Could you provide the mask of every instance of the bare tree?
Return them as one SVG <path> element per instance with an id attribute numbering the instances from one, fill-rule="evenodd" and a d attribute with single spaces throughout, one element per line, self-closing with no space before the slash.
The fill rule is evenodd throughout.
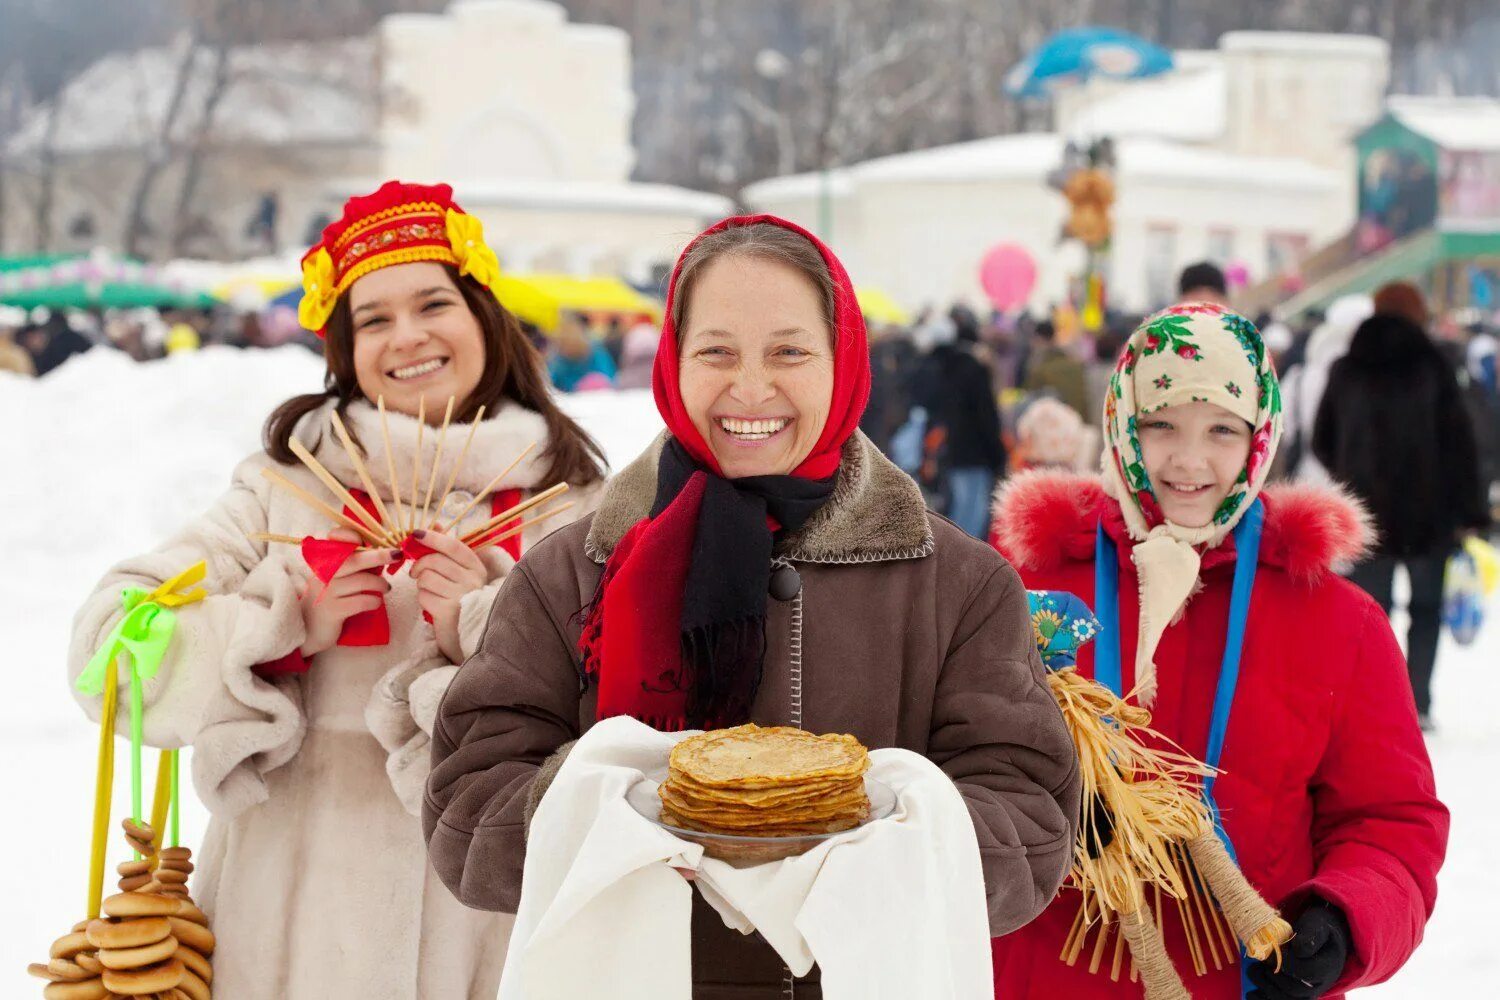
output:
<path id="1" fill-rule="evenodd" d="M 129 210 L 124 236 L 124 248 L 127 255 L 138 256 L 143 254 L 143 239 L 148 227 L 147 220 L 151 195 L 159 177 L 173 156 L 175 143 L 174 135 L 191 81 L 199 52 L 197 26 L 191 26 L 179 36 L 178 47 L 182 50 L 173 79 L 168 105 L 154 134 L 146 136 L 142 152 L 142 168 L 129 200 Z"/>

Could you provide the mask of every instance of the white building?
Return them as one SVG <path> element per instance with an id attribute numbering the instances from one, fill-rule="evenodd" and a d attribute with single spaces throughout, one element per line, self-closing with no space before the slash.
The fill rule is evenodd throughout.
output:
<path id="1" fill-rule="evenodd" d="M 1303 256 L 1348 232 L 1356 216 L 1354 133 L 1380 115 L 1388 67 L 1387 44 L 1374 38 L 1238 31 L 1225 36 L 1216 51 L 1179 53 L 1177 69 L 1156 79 L 1131 82 L 1099 82 L 1064 92 L 1055 103 L 1055 133 L 1004 136 L 871 160 L 847 168 L 771 179 L 747 187 L 742 196 L 755 209 L 789 216 L 830 238 L 858 282 L 881 287 L 909 308 L 959 299 L 983 303 L 977 268 L 985 251 L 1001 243 L 1019 243 L 1037 259 L 1040 275 L 1030 303 L 1037 310 L 1061 299 L 1084 264 L 1081 246 L 1058 242 L 1067 204 L 1046 180 L 1061 164 L 1066 139 L 1114 138 L 1118 162 L 1108 289 L 1112 305 L 1143 311 L 1171 298 L 1179 268 L 1200 258 L 1244 266 L 1252 283 L 1295 268 Z"/>
<path id="2" fill-rule="evenodd" d="M 172 153 L 149 200 L 147 252 L 231 258 L 302 248 L 349 195 L 370 191 L 386 178 L 453 183 L 458 201 L 481 219 L 506 269 L 615 274 L 642 281 L 668 266 L 687 237 L 733 208 L 727 199 L 681 188 L 633 183 L 631 57 L 629 36 L 615 28 L 569 23 L 561 5 L 537 0 L 458 0 L 440 15 L 388 15 L 370 36 L 317 45 L 289 44 L 230 50 L 224 88 L 214 97 L 215 65 L 206 49 L 195 59 L 178 115 Z M 135 178 L 167 115 L 182 50 L 161 48 L 105 57 L 62 89 L 52 147 L 54 250 L 122 245 Z M 48 154 L 48 108 L 41 108 L 5 150 L 5 202 L 0 211 L 10 249 L 35 245 L 34 211 Z M 192 198 L 181 199 L 192 145 L 204 148 Z M 267 205 L 274 216 L 275 246 L 266 245 Z M 185 225 L 186 239 L 171 239 Z"/>

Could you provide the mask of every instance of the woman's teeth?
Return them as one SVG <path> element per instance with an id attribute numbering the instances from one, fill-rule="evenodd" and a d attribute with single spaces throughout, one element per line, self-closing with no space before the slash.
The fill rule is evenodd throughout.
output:
<path id="1" fill-rule="evenodd" d="M 758 420 L 739 420 L 722 417 L 719 422 L 722 429 L 727 433 L 739 439 L 749 441 L 765 440 L 784 429 L 790 421 L 786 419 Z"/>
<path id="2" fill-rule="evenodd" d="M 419 377 L 437 370 L 447 364 L 447 359 L 438 358 L 426 361 L 410 366 L 396 369 L 391 372 L 392 377 L 398 380 L 404 380 Z"/>
<path id="3" fill-rule="evenodd" d="M 1180 494 L 1191 496 L 1200 494 L 1210 488 L 1208 484 L 1198 485 L 1189 485 L 1173 484 L 1169 483 L 1168 485 L 1171 490 Z"/>

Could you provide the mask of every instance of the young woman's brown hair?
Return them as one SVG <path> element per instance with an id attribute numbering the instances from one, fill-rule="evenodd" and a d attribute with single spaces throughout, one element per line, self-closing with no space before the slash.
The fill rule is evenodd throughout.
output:
<path id="1" fill-rule="evenodd" d="M 481 405 L 492 416 L 503 401 L 509 400 L 544 416 L 548 429 L 548 448 L 544 454 L 551 462 L 542 489 L 563 481 L 579 487 L 604 479 L 606 463 L 601 447 L 574 421 L 560 410 L 553 398 L 544 364 L 515 319 L 488 290 L 450 265 L 443 265 L 480 324 L 485 343 L 485 364 L 474 393 L 455 407 L 454 424 L 471 421 Z M 356 378 L 353 356 L 353 331 L 347 294 L 339 299 L 325 329 L 325 355 L 327 363 L 324 392 L 294 396 L 272 412 L 263 429 L 263 446 L 276 461 L 289 465 L 297 462 L 288 445 L 297 421 L 332 399 L 338 400 L 336 408 L 342 417 L 350 403 L 363 397 Z"/>

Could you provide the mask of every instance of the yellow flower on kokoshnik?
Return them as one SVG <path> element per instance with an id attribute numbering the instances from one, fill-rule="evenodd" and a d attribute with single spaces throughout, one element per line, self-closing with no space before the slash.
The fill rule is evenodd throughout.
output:
<path id="1" fill-rule="evenodd" d="M 325 327 L 336 303 L 337 293 L 333 262 L 326 248 L 320 247 L 302 263 L 304 293 L 298 308 L 298 318 L 301 325 L 307 330 L 320 331 Z"/>
<path id="2" fill-rule="evenodd" d="M 493 289 L 500 276 L 500 269 L 497 256 L 484 240 L 482 223 L 475 216 L 449 209 L 446 214 L 446 229 L 451 248 L 455 256 L 460 274 L 470 275 L 487 288 Z"/>

